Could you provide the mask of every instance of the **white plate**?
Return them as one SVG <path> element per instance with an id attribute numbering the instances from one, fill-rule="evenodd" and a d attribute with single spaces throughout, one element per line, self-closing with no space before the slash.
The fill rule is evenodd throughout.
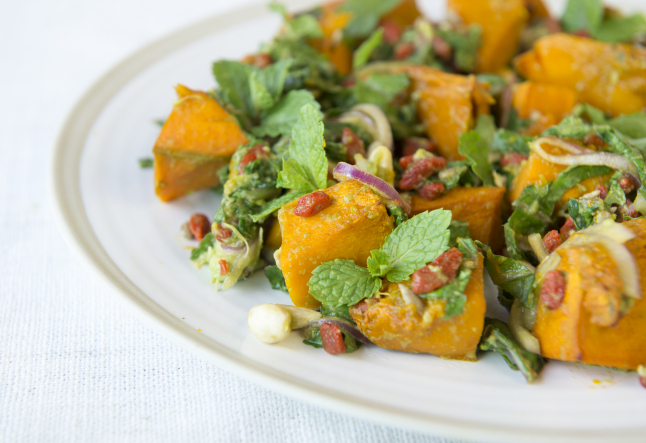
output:
<path id="1" fill-rule="evenodd" d="M 180 82 L 194 88 L 212 88 L 211 61 L 222 58 L 239 59 L 275 34 L 280 21 L 260 4 L 203 21 L 144 48 L 114 68 L 92 87 L 72 112 L 61 133 L 53 160 L 53 190 L 64 232 L 85 263 L 141 315 L 172 338 L 206 358 L 277 391 L 348 414 L 401 427 L 480 440 L 543 441 L 547 438 L 568 441 L 643 441 L 646 437 L 646 392 L 638 386 L 636 375 L 555 362 L 548 364 L 537 382 L 528 386 L 520 373 L 509 370 L 499 355 L 485 354 L 478 363 L 443 360 L 432 356 L 407 354 L 366 346 L 354 354 L 334 357 L 302 344 L 298 332 L 279 345 L 265 345 L 253 338 L 245 323 L 250 307 L 263 302 L 288 302 L 287 296 L 271 289 L 261 273 L 223 293 L 215 293 L 206 272 L 196 272 L 178 236 L 179 226 L 195 211 L 212 214 L 219 203 L 216 195 L 206 191 L 165 205 L 154 196 L 151 170 L 140 170 L 136 159 L 148 156 L 159 129 L 151 121 L 167 116 L 175 96 L 172 86 Z M 294 0 L 291 7 L 314 3 Z M 429 5 L 440 10 L 438 0 Z"/>

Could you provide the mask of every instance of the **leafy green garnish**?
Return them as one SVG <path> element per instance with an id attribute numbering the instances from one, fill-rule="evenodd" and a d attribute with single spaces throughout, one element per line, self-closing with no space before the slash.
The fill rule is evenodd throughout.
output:
<path id="1" fill-rule="evenodd" d="M 529 384 L 536 379 L 546 362 L 544 358 L 539 355 L 530 352 L 526 350 L 517 342 L 506 324 L 499 320 L 490 318 L 485 318 L 485 324 L 482 337 L 479 346 L 480 350 L 487 351 L 492 351 L 501 354 L 511 369 L 516 370 L 520 370 Z"/>
<path id="2" fill-rule="evenodd" d="M 593 222 L 595 213 L 600 209 L 604 209 L 605 207 L 603 200 L 598 197 L 593 198 L 588 198 L 570 199 L 568 203 L 568 213 L 574 222 L 577 230 L 581 230 L 590 226 Z"/>
<path id="3" fill-rule="evenodd" d="M 504 232 L 505 244 L 510 257 L 515 260 L 526 260 L 525 255 L 518 245 L 518 242 L 516 233 L 511 227 L 508 222 L 504 226 Z"/>
<path id="4" fill-rule="evenodd" d="M 153 158 L 142 158 L 138 160 L 139 166 L 141 169 L 152 168 L 154 164 L 154 162 Z"/>
<path id="5" fill-rule="evenodd" d="M 437 30 L 440 37 L 444 40 L 452 47 L 454 54 L 454 62 L 457 69 L 463 72 L 473 72 L 476 66 L 478 49 L 480 48 L 482 42 L 481 38 L 482 32 L 480 25 L 475 24 L 467 27 L 466 29 L 460 30 L 445 29 L 441 27 Z"/>
<path id="6" fill-rule="evenodd" d="M 617 181 L 613 179 L 608 184 L 608 194 L 604 200 L 604 204 L 608 207 L 612 206 L 614 204 L 622 206 L 626 203 L 626 197 L 624 192 L 621 188 Z"/>
<path id="7" fill-rule="evenodd" d="M 283 206 L 307 194 L 307 192 L 297 190 L 285 194 L 279 197 L 268 202 L 264 209 L 257 214 L 250 215 L 250 217 L 255 223 L 262 222 L 271 214 L 279 209 Z"/>
<path id="8" fill-rule="evenodd" d="M 531 308 L 534 303 L 534 295 L 533 286 L 535 279 L 534 273 L 517 260 L 510 258 L 493 254 L 489 246 L 477 241 L 476 243 L 483 251 L 485 260 L 484 264 L 494 284 L 521 301 L 524 306 Z"/>
<path id="9" fill-rule="evenodd" d="M 354 54 L 353 59 L 353 68 L 355 69 L 359 68 L 363 66 L 369 61 L 370 57 L 376 48 L 382 43 L 384 30 L 383 28 L 379 28 L 371 34 L 369 38 L 362 43 L 357 49 Z"/>
<path id="10" fill-rule="evenodd" d="M 294 90 L 287 93 L 284 98 L 273 107 L 265 113 L 259 125 L 252 128 L 252 132 L 258 136 L 266 136 L 275 137 L 284 134 L 289 134 L 299 118 L 301 109 L 306 105 L 310 105 L 319 110 L 320 106 L 310 91 L 302 90 Z"/>
<path id="11" fill-rule="evenodd" d="M 289 189 L 293 189 L 307 193 L 326 188 L 328 164 L 324 149 L 324 128 L 320 114 L 312 105 L 305 105 L 300 112 L 300 118 L 292 131 L 292 138 L 290 148 L 290 158 L 283 161 L 283 168 L 278 177 L 278 186 Z"/>
<path id="12" fill-rule="evenodd" d="M 200 242 L 198 246 L 192 250 L 190 258 L 192 261 L 196 261 L 205 254 L 207 253 L 209 247 L 213 247 L 215 240 L 214 233 L 207 233 Z"/>
<path id="13" fill-rule="evenodd" d="M 402 0 L 346 0 L 339 10 L 352 13 L 353 18 L 344 30 L 344 33 L 347 38 L 363 38 L 368 36 L 376 27 L 380 18 L 400 4 Z"/>
<path id="14" fill-rule="evenodd" d="M 337 317 L 355 323 L 351 316 L 349 310 L 348 306 L 334 307 L 326 305 L 322 305 L 320 311 L 323 317 Z"/>
<path id="15" fill-rule="evenodd" d="M 487 115 L 481 115 L 478 119 L 477 125 L 475 129 L 464 134 L 459 137 L 459 143 L 458 152 L 465 157 L 469 161 L 473 171 L 482 181 L 485 186 L 495 186 L 493 175 L 493 171 L 488 156 L 492 139 L 493 139 L 495 130 L 495 125 L 491 116 Z"/>
<path id="16" fill-rule="evenodd" d="M 336 307 L 353 305 L 366 298 L 370 298 L 377 293 L 381 285 L 380 278 L 372 277 L 368 269 L 357 265 L 351 260 L 336 259 L 330 262 L 323 263 L 313 270 L 312 276 L 308 282 L 310 293 L 313 297 L 325 305 Z"/>
<path id="17" fill-rule="evenodd" d="M 646 34 L 646 18 L 641 14 L 635 14 L 627 17 L 613 18 L 607 19 L 602 23 L 594 34 L 594 37 L 599 40 L 610 43 L 624 43 L 633 41 L 638 36 Z"/>
<path id="18" fill-rule="evenodd" d="M 456 220 L 452 220 L 449 226 L 450 235 L 448 247 L 450 248 L 456 246 L 458 238 L 470 238 L 469 223 L 467 222 Z"/>
<path id="19" fill-rule="evenodd" d="M 323 33 L 317 18 L 310 14 L 301 14 L 292 19 L 288 13 L 284 5 L 276 2 L 273 2 L 268 5 L 270 9 L 282 15 L 285 21 L 285 29 L 288 36 L 296 39 L 319 38 L 323 37 Z"/>
<path id="20" fill-rule="evenodd" d="M 592 35 L 602 22 L 604 11 L 602 0 L 569 0 L 565 10 L 561 19 L 561 23 L 565 31 L 572 33 L 583 30 L 587 31 Z"/>
<path id="21" fill-rule="evenodd" d="M 451 221 L 451 212 L 440 209 L 429 212 L 423 212 L 397 227 L 385 240 L 384 244 L 380 249 L 388 258 L 389 269 L 386 276 L 389 281 L 397 283 L 407 280 L 414 271 L 431 262 L 447 249 L 450 236 L 448 229 Z M 368 258 L 369 267 L 374 257 Z"/>
<path id="22" fill-rule="evenodd" d="M 521 235 L 528 235 L 532 233 L 542 233 L 552 222 L 552 215 L 555 207 L 567 190 L 571 188 L 585 179 L 610 173 L 611 169 L 604 166 L 593 166 L 581 165 L 571 167 L 562 172 L 555 181 L 542 186 L 532 185 L 526 187 L 517 201 L 514 202 L 515 209 L 508 222 L 511 229 Z"/>
<path id="23" fill-rule="evenodd" d="M 446 301 L 443 319 L 446 320 L 463 313 L 464 306 L 466 302 L 466 296 L 464 293 L 470 279 L 472 271 L 469 269 L 462 269 L 456 277 L 451 282 L 440 288 L 428 294 L 421 294 L 420 297 Z"/>
<path id="24" fill-rule="evenodd" d="M 265 269 L 265 274 L 269 281 L 273 290 L 279 290 L 284 292 L 288 292 L 285 281 L 283 273 L 277 266 L 267 266 Z"/>
<path id="25" fill-rule="evenodd" d="M 505 129 L 498 129 L 494 135 L 491 145 L 492 151 L 502 153 L 516 152 L 528 156 L 530 152 L 528 141 L 532 139 L 529 137 L 523 136 L 516 132 Z"/>

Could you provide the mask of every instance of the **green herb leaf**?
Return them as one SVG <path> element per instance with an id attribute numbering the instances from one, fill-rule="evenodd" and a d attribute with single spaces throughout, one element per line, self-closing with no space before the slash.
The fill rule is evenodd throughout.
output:
<path id="1" fill-rule="evenodd" d="M 568 213 L 573 220 L 578 231 L 586 228 L 593 224 L 594 216 L 595 212 L 601 209 L 605 209 L 604 201 L 598 197 L 594 198 L 588 198 L 570 199 L 568 203 Z"/>
<path id="2" fill-rule="evenodd" d="M 470 238 L 469 224 L 466 222 L 456 220 L 452 220 L 449 226 L 450 235 L 448 247 L 451 248 L 456 246 L 458 238 Z"/>
<path id="3" fill-rule="evenodd" d="M 515 152 L 529 157 L 530 150 L 528 142 L 532 137 L 525 137 L 514 131 L 503 129 L 499 129 L 494 136 L 491 145 L 492 151 L 496 152 L 505 153 Z"/>
<path id="4" fill-rule="evenodd" d="M 283 162 L 283 168 L 278 177 L 278 186 L 309 193 L 327 187 L 327 175 L 328 165 L 324 149 L 324 140 L 323 136 L 324 130 L 320 112 L 311 105 L 305 105 L 300 112 L 300 119 L 293 128 L 290 149 L 290 159 Z"/>
<path id="5" fill-rule="evenodd" d="M 333 307 L 326 305 L 322 305 L 320 309 L 322 316 L 327 317 L 337 317 L 352 322 L 354 325 L 354 321 L 351 316 L 349 310 L 348 306 Z"/>
<path id="6" fill-rule="evenodd" d="M 533 307 L 534 301 L 534 295 L 533 286 L 535 279 L 534 273 L 518 261 L 510 258 L 493 254 L 489 246 L 477 241 L 476 243 L 483 251 L 485 260 L 484 264 L 494 284 L 498 286 L 516 298 L 520 299 L 524 306 L 529 308 Z"/>
<path id="7" fill-rule="evenodd" d="M 629 137 L 633 139 L 640 139 L 646 137 L 646 113 L 642 112 L 635 112 L 637 113 L 622 115 L 608 121 L 608 125 Z"/>
<path id="8" fill-rule="evenodd" d="M 279 290 L 284 292 L 288 292 L 285 281 L 283 273 L 277 266 L 267 266 L 265 269 L 265 274 L 269 281 L 273 290 Z"/>
<path id="9" fill-rule="evenodd" d="M 410 84 L 410 80 L 406 74 L 373 74 L 364 79 L 359 79 L 353 89 L 354 95 L 358 103 L 369 103 L 374 104 L 384 109 L 388 107 L 396 96 L 407 89 Z"/>
<path id="10" fill-rule="evenodd" d="M 290 192 L 268 202 L 264 209 L 257 214 L 251 214 L 250 217 L 255 223 L 261 223 L 265 221 L 267 217 L 279 209 L 283 206 L 307 194 L 307 192 L 297 190 Z"/>
<path id="11" fill-rule="evenodd" d="M 386 276 L 390 282 L 401 282 L 407 280 L 414 271 L 431 262 L 441 254 L 447 250 L 450 237 L 449 227 L 451 220 L 451 212 L 440 209 L 429 212 L 424 212 L 410 219 L 396 228 L 386 239 L 381 249 L 388 257 L 391 267 Z"/>
<path id="12" fill-rule="evenodd" d="M 320 105 L 309 90 L 293 90 L 288 93 L 272 108 L 267 111 L 259 126 L 252 128 L 252 132 L 259 137 L 267 136 L 274 137 L 281 135 L 289 135 L 300 117 L 300 110 L 306 105 L 310 105 L 317 110 L 320 110 Z"/>
<path id="13" fill-rule="evenodd" d="M 603 20 L 604 10 L 602 0 L 569 0 L 564 13 L 561 19 L 561 23 L 565 31 L 572 33 L 583 30 L 587 31 L 593 35 Z"/>
<path id="14" fill-rule="evenodd" d="M 154 162 L 153 158 L 141 158 L 138 160 L 139 166 L 142 169 L 151 168 L 154 166 Z"/>
<path id="15" fill-rule="evenodd" d="M 308 284 L 310 294 L 317 300 L 326 305 L 334 307 L 351 306 L 366 298 L 371 298 L 380 290 L 381 280 L 370 275 L 368 269 L 357 265 L 351 260 L 336 259 L 330 262 L 323 263 L 314 270 Z"/>
<path id="16" fill-rule="evenodd" d="M 380 277 L 386 275 L 390 269 L 392 269 L 389 258 L 387 254 L 381 250 L 374 250 L 370 252 L 372 256 L 367 259 L 367 267 L 370 273 L 374 277 Z"/>
<path id="17" fill-rule="evenodd" d="M 475 129 L 464 134 L 459 137 L 459 143 L 458 152 L 465 157 L 469 161 L 473 171 L 483 182 L 485 186 L 495 186 L 493 175 L 493 171 L 488 157 L 495 130 L 495 125 L 491 116 L 487 115 L 481 115 L 478 119 L 478 123 Z"/>
<path id="18" fill-rule="evenodd" d="M 485 324 L 479 348 L 484 351 L 490 351 L 500 353 L 512 370 L 520 370 L 529 384 L 536 379 L 546 362 L 544 358 L 526 350 L 517 342 L 506 324 L 499 320 L 489 318 L 485 318 Z"/>
<path id="19" fill-rule="evenodd" d="M 367 37 L 374 30 L 378 23 L 380 17 L 391 11 L 400 4 L 402 0 L 346 0 L 339 10 L 352 13 L 353 18 L 344 31 L 346 38 L 362 38 Z"/>
<path id="20" fill-rule="evenodd" d="M 526 260 L 525 255 L 518 245 L 518 242 L 516 233 L 510 226 L 507 222 L 504 226 L 504 233 L 505 243 L 508 252 L 511 258 L 518 261 L 522 260 Z"/>
<path id="21" fill-rule="evenodd" d="M 196 248 L 192 250 L 190 258 L 192 261 L 196 261 L 200 259 L 204 255 L 207 253 L 209 247 L 213 247 L 215 242 L 215 238 L 213 233 L 207 233 Z"/>
<path id="22" fill-rule="evenodd" d="M 238 110 L 248 115 L 252 113 L 253 108 L 249 80 L 252 70 L 250 65 L 235 61 L 231 61 L 221 60 L 213 64 L 212 70 L 219 87 L 218 91 L 221 98 Z"/>
<path id="23" fill-rule="evenodd" d="M 622 206 L 626 203 L 626 197 L 624 192 L 621 188 L 617 181 L 613 179 L 609 183 L 609 187 L 607 196 L 604 200 L 604 204 L 608 207 L 612 206 L 614 204 Z"/>
<path id="24" fill-rule="evenodd" d="M 482 36 L 482 29 L 480 25 L 470 25 L 465 31 L 457 31 L 450 29 L 444 29 L 440 27 L 437 31 L 440 37 L 448 43 L 452 48 L 454 52 L 454 61 L 457 68 L 463 72 L 474 72 L 477 60 L 477 53 L 482 43 L 481 34 Z"/>
<path id="25" fill-rule="evenodd" d="M 304 39 L 322 38 L 324 34 L 318 21 L 312 14 L 302 14 L 290 21 L 286 22 L 289 33 L 295 38 Z"/>
<path id="26" fill-rule="evenodd" d="M 375 49 L 382 43 L 384 30 L 383 28 L 379 28 L 371 34 L 369 38 L 362 43 L 357 49 L 354 54 L 353 59 L 353 64 L 354 70 L 363 66 L 369 61 L 370 57 Z"/>
<path id="27" fill-rule="evenodd" d="M 641 14 L 635 14 L 627 17 L 611 18 L 603 21 L 597 30 L 593 34 L 594 38 L 601 41 L 611 43 L 631 43 L 637 37 L 646 33 L 646 18 Z"/>
<path id="28" fill-rule="evenodd" d="M 445 310 L 443 319 L 446 320 L 463 313 L 463 309 L 466 302 L 466 296 L 463 294 L 470 279 L 472 272 L 470 269 L 461 269 L 457 277 L 446 285 L 430 293 L 418 295 L 421 297 L 427 299 L 446 300 Z"/>

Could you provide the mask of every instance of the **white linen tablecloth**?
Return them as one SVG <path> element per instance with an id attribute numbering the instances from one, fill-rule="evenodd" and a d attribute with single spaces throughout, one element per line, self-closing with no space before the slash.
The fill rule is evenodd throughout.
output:
<path id="1" fill-rule="evenodd" d="M 193 21 L 249 2 L 214 0 L 154 1 L 134 0 L 27 0 L 3 3 L 0 30 L 0 152 L 0 442 L 51 442 L 175 442 L 179 441 L 312 442 L 452 442 L 456 441 L 377 425 L 296 401 L 247 381 L 191 354 L 150 329 L 84 268 L 63 241 L 53 220 L 48 179 L 51 153 L 57 132 L 70 108 L 90 84 L 116 62 L 143 45 Z"/>

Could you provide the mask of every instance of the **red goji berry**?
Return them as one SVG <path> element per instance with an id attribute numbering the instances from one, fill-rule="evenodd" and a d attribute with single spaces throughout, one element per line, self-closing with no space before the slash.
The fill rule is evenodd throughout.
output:
<path id="1" fill-rule="evenodd" d="M 627 176 L 624 176 L 618 180 L 618 183 L 622 190 L 627 194 L 635 190 L 636 186 L 634 181 L 631 177 Z"/>
<path id="2" fill-rule="evenodd" d="M 559 232 L 554 229 L 546 234 L 543 238 L 543 244 L 550 254 L 559 246 L 562 244 L 561 236 Z"/>
<path id="3" fill-rule="evenodd" d="M 409 155 L 407 156 L 401 157 L 399 160 L 400 165 L 405 169 L 413 162 L 413 155 Z"/>
<path id="4" fill-rule="evenodd" d="M 346 352 L 346 348 L 340 328 L 336 325 L 325 322 L 321 324 L 320 333 L 324 350 L 328 353 L 333 355 L 336 354 L 342 354 Z"/>
<path id="5" fill-rule="evenodd" d="M 272 58 L 269 54 L 263 53 L 258 53 L 253 61 L 253 65 L 258 68 L 264 68 L 272 64 L 273 63 L 273 59 Z"/>
<path id="6" fill-rule="evenodd" d="M 540 299 L 548 309 L 553 310 L 557 309 L 561 304 L 565 294 L 566 282 L 563 273 L 557 270 L 552 270 L 546 274 L 540 290 Z"/>
<path id="7" fill-rule="evenodd" d="M 222 242 L 228 239 L 232 236 L 233 232 L 232 230 L 223 226 L 217 223 L 214 234 L 216 239 L 218 242 Z"/>
<path id="8" fill-rule="evenodd" d="M 346 156 L 347 160 L 350 164 L 355 164 L 355 160 L 354 158 L 356 154 L 366 155 L 366 153 L 363 140 L 349 127 L 344 127 L 342 134 L 342 143 L 346 146 L 347 150 Z"/>
<path id="9" fill-rule="evenodd" d="M 196 213 L 191 216 L 189 223 L 189 228 L 194 237 L 199 241 L 201 241 L 207 233 L 208 234 L 211 230 L 211 224 L 208 218 L 204 214 Z"/>
<path id="10" fill-rule="evenodd" d="M 265 145 L 258 144 L 245 153 L 240 162 L 239 171 L 242 175 L 243 172 L 243 168 L 248 164 L 262 157 L 266 156 Z"/>
<path id="11" fill-rule="evenodd" d="M 434 35 L 432 42 L 432 46 L 434 54 L 438 56 L 440 59 L 447 60 L 451 59 L 452 53 L 452 49 L 450 45 L 443 39 L 437 35 Z"/>
<path id="12" fill-rule="evenodd" d="M 228 273 L 229 271 L 229 267 L 227 261 L 223 259 L 222 259 L 217 263 L 219 263 L 220 271 L 220 275 L 224 275 Z"/>
<path id="13" fill-rule="evenodd" d="M 561 228 L 560 233 L 566 240 L 570 237 L 573 231 L 576 231 L 576 227 L 574 221 L 571 217 L 569 217 Z"/>
<path id="14" fill-rule="evenodd" d="M 400 188 L 403 190 L 411 190 L 421 183 L 424 179 L 436 172 L 438 172 L 446 167 L 446 160 L 441 157 L 428 157 L 414 162 L 405 172 L 400 182 Z"/>
<path id="15" fill-rule="evenodd" d="M 584 29 L 581 29 L 572 33 L 575 36 L 585 38 L 589 38 L 591 37 L 590 32 Z"/>
<path id="16" fill-rule="evenodd" d="M 646 376 L 644 376 L 640 375 L 639 378 L 640 383 L 642 387 L 646 388 Z"/>
<path id="17" fill-rule="evenodd" d="M 582 140 L 584 145 L 592 145 L 598 148 L 605 146 L 605 142 L 601 137 L 596 134 L 588 134 Z"/>
<path id="18" fill-rule="evenodd" d="M 503 167 L 510 165 L 516 165 L 521 163 L 529 157 L 522 154 L 513 152 L 511 153 L 507 153 L 503 154 L 500 160 L 500 165 Z"/>
<path id="19" fill-rule="evenodd" d="M 445 191 L 445 187 L 443 183 L 438 182 L 434 183 L 430 183 L 426 184 L 419 188 L 418 193 L 422 199 L 429 201 L 434 199 L 442 195 Z"/>
<path id="20" fill-rule="evenodd" d="M 403 42 L 395 46 L 394 53 L 394 58 L 397 60 L 402 60 L 406 59 L 412 55 L 415 49 L 414 43 L 410 42 Z"/>
<path id="21" fill-rule="evenodd" d="M 608 193 L 608 189 L 607 188 L 604 184 L 600 183 L 595 186 L 595 190 L 601 191 L 600 192 L 599 196 L 601 199 L 605 199 Z"/>
<path id="22" fill-rule="evenodd" d="M 438 149 L 436 144 L 430 140 L 425 138 L 415 137 L 410 137 L 405 140 L 403 151 L 403 156 L 411 156 L 415 154 L 420 148 L 428 152 L 436 153 Z"/>
<path id="23" fill-rule="evenodd" d="M 353 87 L 356 83 L 356 79 L 352 78 L 349 78 L 344 81 L 343 81 L 342 85 L 344 88 L 348 88 Z"/>
<path id="24" fill-rule="evenodd" d="M 294 210 L 295 215 L 303 217 L 309 217 L 314 215 L 326 208 L 331 204 L 331 199 L 324 191 L 316 191 L 302 197 L 298 200 L 297 206 Z"/>
<path id="25" fill-rule="evenodd" d="M 622 206 L 620 207 L 618 213 L 619 211 L 620 216 L 617 221 L 623 221 L 625 216 L 626 217 L 635 218 L 639 216 L 639 212 L 635 210 L 633 204 L 630 200 L 627 199 L 626 203 Z"/>
<path id="26" fill-rule="evenodd" d="M 433 270 L 426 266 L 418 270 L 413 273 L 412 291 L 417 294 L 423 294 L 431 292 L 449 283 L 456 277 L 458 269 L 462 261 L 462 253 L 456 248 L 452 248 L 439 256 L 429 265 L 440 269 Z"/>
<path id="27" fill-rule="evenodd" d="M 401 37 L 401 28 L 394 20 L 386 18 L 381 21 L 380 25 L 383 29 L 383 38 L 385 42 L 389 44 L 393 44 L 397 42 Z"/>

